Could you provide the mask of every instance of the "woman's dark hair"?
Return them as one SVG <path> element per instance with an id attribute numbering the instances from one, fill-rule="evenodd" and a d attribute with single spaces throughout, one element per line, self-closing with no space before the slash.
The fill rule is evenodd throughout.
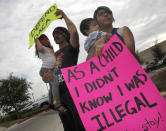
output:
<path id="1" fill-rule="evenodd" d="M 85 31 L 85 30 L 89 30 L 90 24 L 91 22 L 95 20 L 96 19 L 91 18 L 87 18 L 83 20 L 82 20 L 80 24 L 80 31 L 83 35 L 87 36 L 86 32 Z"/>
<path id="2" fill-rule="evenodd" d="M 66 28 L 62 27 L 56 27 L 53 32 L 52 34 L 54 38 L 54 33 L 57 31 L 63 35 L 66 39 L 67 42 L 70 43 L 70 34 L 68 30 Z"/>
<path id="3" fill-rule="evenodd" d="M 39 41 L 44 38 L 48 39 L 48 38 L 45 34 L 41 34 L 43 35 L 40 35 L 38 39 L 39 39 Z M 37 49 L 37 44 L 35 44 L 35 54 L 39 59 L 39 53 Z M 45 46 L 47 45 L 42 45 L 44 46 L 52 49 L 53 51 L 53 47 L 50 43 L 49 45 Z"/>

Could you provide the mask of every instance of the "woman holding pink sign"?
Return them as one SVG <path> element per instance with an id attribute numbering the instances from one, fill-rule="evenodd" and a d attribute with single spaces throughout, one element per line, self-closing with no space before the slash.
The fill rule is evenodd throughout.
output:
<path id="1" fill-rule="evenodd" d="M 93 16 L 96 20 L 101 30 L 101 31 L 114 34 L 118 35 L 120 39 L 124 42 L 126 46 L 130 51 L 133 55 L 135 52 L 135 43 L 133 35 L 130 29 L 126 26 L 124 26 L 120 28 L 114 28 L 113 25 L 112 25 L 115 20 L 114 19 L 112 11 L 107 7 L 105 6 L 101 6 L 99 7 L 95 10 L 95 11 Z M 100 39 L 96 41 L 95 45 L 95 49 L 97 52 L 95 53 L 99 53 L 99 49 L 100 50 L 102 50 L 103 46 L 100 45 L 101 41 Z M 92 55 L 89 52 L 87 59 L 90 59 Z M 98 54 L 98 55 L 99 56 L 101 54 Z M 103 41 L 102 43 L 104 43 Z"/>

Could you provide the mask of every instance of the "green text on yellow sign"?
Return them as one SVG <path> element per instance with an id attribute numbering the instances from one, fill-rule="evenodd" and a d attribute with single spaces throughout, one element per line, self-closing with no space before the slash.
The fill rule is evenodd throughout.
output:
<path id="1" fill-rule="evenodd" d="M 47 10 L 44 14 L 39 20 L 32 30 L 29 34 L 29 48 L 31 48 L 34 43 L 34 38 L 36 38 L 40 36 L 47 28 L 50 24 L 51 22 L 62 17 L 61 15 L 56 16 L 56 14 L 55 14 L 57 10 L 58 9 L 56 4 L 53 5 L 48 9 Z"/>

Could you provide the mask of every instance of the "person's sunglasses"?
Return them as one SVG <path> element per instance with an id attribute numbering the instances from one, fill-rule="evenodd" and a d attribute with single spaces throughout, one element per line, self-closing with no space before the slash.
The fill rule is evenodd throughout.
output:
<path id="1" fill-rule="evenodd" d="M 103 16 L 107 14 L 112 14 L 112 12 L 108 10 L 106 10 L 102 12 L 98 12 L 97 15 L 98 16 Z"/>
<path id="2" fill-rule="evenodd" d="M 55 31 L 54 34 L 54 36 L 61 37 L 63 36 L 63 33 L 59 31 Z"/>

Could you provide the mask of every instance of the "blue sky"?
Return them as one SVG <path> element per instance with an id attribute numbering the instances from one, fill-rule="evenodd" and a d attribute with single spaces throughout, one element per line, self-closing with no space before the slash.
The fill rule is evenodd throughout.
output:
<path id="1" fill-rule="evenodd" d="M 148 1 L 140 0 L 87 0 L 35 0 L 0 0 L 0 19 L 1 17 L 0 26 L 0 62 L 1 66 L 0 71 L 0 78 L 4 78 L 8 76 L 12 71 L 14 75 L 21 77 L 27 78 L 28 81 L 33 83 L 32 87 L 35 98 L 38 98 L 43 95 L 47 93 L 47 88 L 41 79 L 38 73 L 40 69 L 41 65 L 41 61 L 35 57 L 34 52 L 34 46 L 30 49 L 28 49 L 29 37 L 29 33 L 40 18 L 43 14 L 52 4 L 56 3 L 61 10 L 62 8 L 68 16 L 75 24 L 79 30 L 79 25 L 82 19 L 93 16 L 93 12 L 98 6 L 105 5 L 111 8 L 113 12 L 115 20 L 114 27 L 118 27 L 127 26 L 131 29 L 134 35 L 136 44 L 136 50 L 140 51 L 150 47 L 150 46 L 154 45 L 155 40 L 162 41 L 166 39 L 166 23 L 165 25 L 166 17 L 166 9 L 165 11 L 166 1 L 164 0 L 146 0 Z M 54 43 L 53 39 L 52 34 L 53 29 L 57 26 L 65 26 L 64 21 L 62 20 L 57 20 L 51 23 L 51 24 L 45 32 L 48 36 L 56 51 L 59 47 Z M 80 40 L 80 46 L 79 63 L 84 62 L 87 55 L 83 47 L 85 38 L 79 31 Z"/>

